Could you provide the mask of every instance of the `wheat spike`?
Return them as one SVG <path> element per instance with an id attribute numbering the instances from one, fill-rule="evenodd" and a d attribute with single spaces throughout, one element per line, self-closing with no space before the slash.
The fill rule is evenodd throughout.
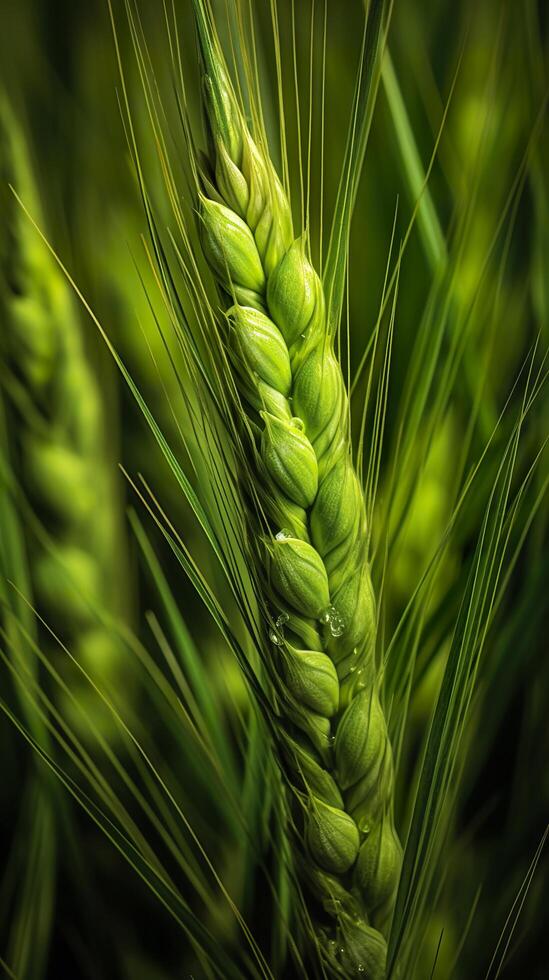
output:
<path id="1" fill-rule="evenodd" d="M 87 360 L 69 286 L 14 195 L 8 189 L 8 182 L 16 190 L 35 219 L 41 221 L 40 206 L 25 146 L 16 119 L 6 101 L 0 104 L 0 165 L 3 173 L 2 224 L 3 250 L 0 263 L 0 308 L 2 312 L 3 379 L 12 407 L 20 484 L 39 521 L 47 521 L 51 540 L 47 543 L 39 533 L 28 539 L 34 602 L 41 617 L 54 629 L 73 654 L 92 675 L 112 680 L 120 666 L 120 641 L 98 620 L 97 609 L 111 614 L 121 609 L 113 599 L 115 527 L 116 523 L 111 484 L 104 453 L 104 421 L 99 388 Z M 78 695 L 85 698 L 87 688 Z"/>
<path id="2" fill-rule="evenodd" d="M 376 612 L 367 555 L 366 513 L 363 493 L 352 462 L 345 383 L 327 331 L 323 285 L 308 259 L 304 235 L 294 238 L 290 205 L 268 156 L 250 134 L 236 100 L 210 20 L 201 3 L 197 5 L 211 152 L 200 195 L 200 220 L 204 252 L 226 299 L 226 342 L 241 398 L 257 445 L 257 475 L 274 533 L 263 540 L 265 592 L 280 627 L 270 634 L 287 690 L 282 709 L 288 723 L 286 760 L 306 811 L 304 826 L 305 847 L 300 862 L 303 875 L 332 922 L 328 928 L 319 927 L 326 965 L 380 979 L 385 973 L 385 937 L 400 871 L 401 852 L 392 817 L 393 763 L 379 691 L 375 657 Z"/>

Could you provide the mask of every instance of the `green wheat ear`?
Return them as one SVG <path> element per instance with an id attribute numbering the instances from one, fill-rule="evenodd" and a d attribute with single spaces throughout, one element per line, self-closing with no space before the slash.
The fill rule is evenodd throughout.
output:
<path id="1" fill-rule="evenodd" d="M 304 236 L 294 238 L 290 205 L 270 160 L 250 134 L 236 100 L 208 14 L 199 0 L 195 4 L 204 72 L 204 99 L 209 131 L 210 159 L 198 200 L 203 249 L 226 300 L 226 342 L 243 405 L 256 435 L 259 461 L 256 476 L 263 489 L 273 533 L 261 537 L 263 556 L 258 570 L 278 628 L 271 632 L 273 667 L 285 680 L 281 696 L 287 771 L 305 815 L 298 847 L 298 863 L 314 899 L 310 909 L 323 908 L 316 918 L 325 966 L 331 973 L 360 974 L 376 980 L 385 976 L 386 937 L 400 872 L 401 848 L 393 825 L 393 761 L 379 691 L 375 654 L 376 613 L 367 555 L 367 528 L 363 491 L 353 466 L 348 425 L 348 397 L 327 327 L 323 285 L 308 258 Z"/>
<path id="2" fill-rule="evenodd" d="M 0 283 L 2 378 L 12 405 L 19 481 L 38 520 L 54 529 L 47 544 L 39 533 L 28 540 L 33 596 L 38 612 L 92 676 L 111 685 L 119 673 L 122 650 L 115 636 L 101 622 L 101 616 L 118 613 L 122 605 L 115 600 L 117 530 L 115 509 L 104 444 L 104 425 L 99 388 L 87 360 L 69 288 L 46 247 L 8 187 L 10 183 L 33 214 L 40 221 L 40 207 L 23 139 L 14 116 L 6 102 L 0 99 L 0 168 L 2 172 Z M 99 719 L 96 710 L 94 722 L 105 722 L 111 731 L 110 714 Z M 86 688 L 78 695 L 84 698 L 92 692 Z"/>

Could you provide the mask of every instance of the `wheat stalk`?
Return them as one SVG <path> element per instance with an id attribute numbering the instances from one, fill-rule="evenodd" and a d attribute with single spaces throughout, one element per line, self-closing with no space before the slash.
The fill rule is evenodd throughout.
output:
<path id="1" fill-rule="evenodd" d="M 7 190 L 8 182 L 17 191 L 35 218 L 41 221 L 39 202 L 24 144 L 16 119 L 5 101 L 0 104 L 0 164 L 5 175 L 2 213 L 4 246 L 0 264 L 0 295 L 3 323 L 3 382 L 13 408 L 20 483 L 36 517 L 38 530 L 28 541 L 34 602 L 45 622 L 54 629 L 86 669 L 105 680 L 114 676 L 121 652 L 117 640 L 98 619 L 97 611 L 111 613 L 117 608 L 112 599 L 114 580 L 113 546 L 116 541 L 112 486 L 104 454 L 104 421 L 98 384 L 87 362 L 78 323 L 68 285 L 12 193 Z M 48 537 L 39 530 L 42 520 L 48 525 Z"/>
<path id="2" fill-rule="evenodd" d="M 352 462 L 348 417 L 349 407 L 343 377 L 327 330 L 323 287 L 307 256 L 306 236 L 294 237 L 289 202 L 266 151 L 251 136 L 239 108 L 208 16 L 200 3 L 196 6 L 204 68 L 204 89 L 211 148 L 209 170 L 203 174 L 200 215 L 203 249 L 225 298 L 227 349 L 256 450 L 253 456 L 262 502 L 273 533 L 262 537 L 257 562 L 264 565 L 263 585 L 277 624 L 270 634 L 285 688 L 279 695 L 287 725 L 285 756 L 305 811 L 304 826 L 305 847 L 299 863 L 310 889 L 332 921 L 329 929 L 317 928 L 325 961 L 334 971 L 357 971 L 375 979 L 385 974 L 386 935 L 398 880 L 401 852 L 392 817 L 393 763 L 380 696 L 375 658 L 376 611 L 367 555 L 367 526 L 363 492 Z"/>

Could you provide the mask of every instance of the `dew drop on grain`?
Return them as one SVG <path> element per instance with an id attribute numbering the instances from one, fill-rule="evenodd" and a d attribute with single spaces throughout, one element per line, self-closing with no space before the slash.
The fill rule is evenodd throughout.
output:
<path id="1" fill-rule="evenodd" d="M 282 528 L 276 535 L 276 540 L 282 541 L 288 539 L 292 537 L 291 531 L 285 528 Z"/>

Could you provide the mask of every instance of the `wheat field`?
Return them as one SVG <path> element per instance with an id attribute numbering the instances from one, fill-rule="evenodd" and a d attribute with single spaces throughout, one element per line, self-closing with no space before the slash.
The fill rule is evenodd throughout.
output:
<path id="1" fill-rule="evenodd" d="M 537 0 L 421 4 L 416 0 L 97 0 L 86 3 L 3 0 L 0 63 L 0 732 L 3 753 L 0 971 L 16 980 L 121 980 L 329 978 L 376 980 L 542 980 L 546 975 L 549 669 L 547 664 L 549 231 L 549 21 Z"/>

